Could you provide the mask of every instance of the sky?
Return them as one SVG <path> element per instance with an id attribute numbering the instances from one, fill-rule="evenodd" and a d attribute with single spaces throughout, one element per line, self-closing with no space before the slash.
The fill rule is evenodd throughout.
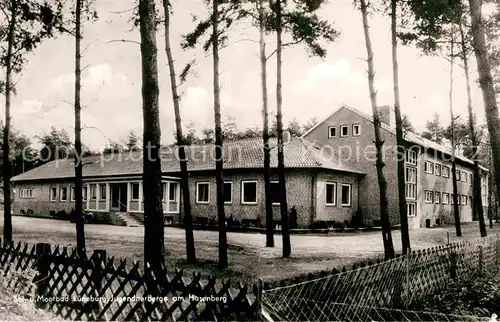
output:
<path id="1" fill-rule="evenodd" d="M 131 130 L 142 136 L 141 73 L 140 48 L 138 44 L 119 40 L 139 41 L 138 29 L 132 30 L 131 11 L 123 11 L 134 7 L 134 0 L 97 0 L 98 21 L 84 25 L 83 56 L 82 103 L 83 143 L 94 149 L 102 149 L 108 140 L 121 140 Z M 325 45 L 327 57 L 323 59 L 309 56 L 302 45 L 285 49 L 283 56 L 283 107 L 285 122 L 295 118 L 304 123 L 314 116 L 320 120 L 335 110 L 342 104 L 347 104 L 367 113 L 371 113 L 366 71 L 366 52 L 360 12 L 354 9 L 351 0 L 331 0 L 321 11 L 322 18 L 329 20 L 341 34 L 336 41 Z M 13 98 L 12 125 L 37 143 L 36 136 L 49 131 L 51 126 L 66 130 L 73 138 L 74 124 L 73 102 L 74 92 L 74 38 L 61 36 L 44 42 L 28 57 L 29 61 L 22 73 L 13 78 L 17 82 L 17 95 Z M 229 36 L 229 45 L 220 53 L 222 119 L 234 118 L 240 128 L 261 125 L 261 100 L 259 52 L 258 42 L 243 39 L 258 40 L 257 30 L 242 22 Z M 399 46 L 400 87 L 402 112 L 407 115 L 418 131 L 422 131 L 434 113 L 438 113 L 444 125 L 449 122 L 449 64 L 444 58 L 423 56 L 417 48 Z M 199 50 L 184 50 L 180 48 L 181 37 L 195 26 L 192 16 L 206 17 L 207 9 L 201 0 L 178 0 L 173 2 L 172 45 L 176 67 L 179 72 L 193 57 L 197 60 L 192 73 L 182 87 L 181 113 L 184 125 L 192 122 L 199 131 L 205 127 L 213 127 L 212 57 Z M 379 105 L 393 105 L 390 23 L 389 18 L 375 15 L 370 17 L 370 30 L 372 38 Z M 158 67 L 160 87 L 160 118 L 163 143 L 172 143 L 174 126 L 173 108 L 166 59 L 163 28 L 158 29 Z M 456 114 L 466 115 L 466 97 L 463 71 L 455 67 L 453 102 Z M 473 104 L 480 122 L 484 122 L 484 111 L 481 92 L 478 87 L 475 58 L 471 56 L 471 71 Z M 268 65 L 269 102 L 272 114 L 276 104 L 275 82 L 276 60 L 271 58 Z M 275 36 L 270 34 L 267 38 L 268 53 L 274 50 Z M 4 120 L 4 100 L 2 96 L 0 111 Z"/>

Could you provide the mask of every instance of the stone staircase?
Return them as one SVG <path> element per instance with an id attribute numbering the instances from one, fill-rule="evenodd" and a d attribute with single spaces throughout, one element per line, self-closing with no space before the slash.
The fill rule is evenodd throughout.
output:
<path id="1" fill-rule="evenodd" d="M 124 212 L 119 212 L 121 213 L 117 213 L 117 214 L 120 218 L 124 220 L 128 227 L 139 227 L 143 226 L 143 224 L 129 214 Z"/>

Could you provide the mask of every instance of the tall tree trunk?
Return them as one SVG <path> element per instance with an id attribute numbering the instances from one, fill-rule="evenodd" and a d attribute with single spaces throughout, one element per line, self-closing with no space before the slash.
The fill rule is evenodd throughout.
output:
<path id="1" fill-rule="evenodd" d="M 75 124 L 75 191 L 75 213 L 77 248 L 78 253 L 82 256 L 85 254 L 86 250 L 84 229 L 83 206 L 83 197 L 82 193 L 83 187 L 83 165 L 82 158 L 81 123 L 81 38 L 82 40 L 81 24 L 82 0 L 76 0 L 75 21 L 75 93 L 74 102 Z"/>
<path id="2" fill-rule="evenodd" d="M 266 224 L 266 247 L 275 247 L 274 236 L 273 214 L 270 182 L 270 159 L 269 136 L 268 107 L 267 73 L 267 62 L 265 36 L 265 12 L 263 0 L 258 0 L 259 26 L 259 37 L 260 53 L 261 75 L 262 105 L 263 129 L 262 133 L 263 141 L 264 163 L 264 178 L 265 200 Z"/>
<path id="3" fill-rule="evenodd" d="M 398 69 L 397 46 L 397 4 L 396 0 L 391 0 L 391 29 L 392 47 L 393 83 L 395 115 L 396 123 L 396 132 L 398 151 L 397 166 L 398 184 L 399 206 L 401 230 L 402 250 L 403 254 L 406 254 L 411 251 L 409 234 L 408 219 L 406 212 L 405 170 L 406 150 L 403 132 L 403 128 L 400 104 L 399 81 Z"/>
<path id="4" fill-rule="evenodd" d="M 492 194 L 493 192 L 491 188 L 492 186 L 492 177 L 488 174 L 487 181 L 488 179 L 488 204 L 487 208 L 489 221 L 489 228 L 492 229 L 493 227 L 493 201 Z"/>
<path id="5" fill-rule="evenodd" d="M 145 225 L 144 238 L 145 262 L 150 264 L 155 269 L 161 267 L 164 261 L 164 230 L 162 196 L 162 184 L 161 179 L 162 175 L 160 158 L 159 154 L 161 141 L 161 132 L 159 118 L 159 95 L 157 59 L 155 0 L 139 0 L 140 33 L 141 41 L 142 85 L 143 129 L 143 174 L 144 208 Z"/>
<path id="6" fill-rule="evenodd" d="M 282 22 L 281 18 L 282 12 L 281 13 L 282 7 L 281 0 L 276 0 L 276 16 L 277 22 L 276 26 L 277 42 L 277 48 L 276 52 L 277 60 L 277 81 L 276 86 L 277 108 L 277 130 L 278 152 L 277 150 L 278 164 L 279 192 L 280 200 L 280 208 L 282 229 L 283 249 L 283 258 L 288 258 L 291 254 L 291 245 L 289 231 L 289 222 L 286 189 L 284 158 L 282 108 Z"/>
<path id="7" fill-rule="evenodd" d="M 181 117 L 180 112 L 180 96 L 178 95 L 176 74 L 173 56 L 172 53 L 170 39 L 170 0 L 163 0 L 163 4 L 165 16 L 165 49 L 169 68 L 169 72 L 176 127 L 176 140 L 177 140 L 181 174 L 181 187 L 183 199 L 184 215 L 183 220 L 185 228 L 187 263 L 196 263 L 196 257 L 192 219 L 192 214 L 190 197 L 188 169 L 185 148 L 185 143 L 183 139 L 183 134 Z"/>
<path id="8" fill-rule="evenodd" d="M 216 195 L 217 201 L 218 220 L 219 232 L 219 268 L 228 268 L 227 241 L 226 222 L 225 215 L 223 193 L 223 141 L 221 119 L 220 87 L 219 76 L 219 39 L 218 22 L 219 16 L 218 2 L 221 0 L 213 0 L 212 26 L 213 26 L 212 40 L 213 52 L 213 85 L 214 107 L 215 133 L 216 181 L 217 191 Z"/>
<path id="9" fill-rule="evenodd" d="M 380 133 L 381 123 L 378 111 L 377 100 L 377 93 L 375 89 L 374 78 L 375 74 L 374 69 L 373 54 L 368 22 L 367 5 L 365 0 L 360 0 L 360 6 L 362 17 L 364 33 L 366 45 L 368 69 L 368 78 L 370 97 L 373 116 L 374 129 L 376 152 L 377 159 L 376 164 L 380 196 L 380 216 L 382 224 L 382 232 L 385 257 L 386 259 L 393 258 L 395 255 L 391 231 L 391 225 L 388 212 L 387 183 L 383 171 L 385 164 L 383 158 L 383 140 Z"/>
<path id="10" fill-rule="evenodd" d="M 450 77 L 449 100 L 449 108 L 451 123 L 451 155 L 452 173 L 451 177 L 452 181 L 453 196 L 452 194 L 454 219 L 455 223 L 456 234 L 457 238 L 462 236 L 460 219 L 459 207 L 458 202 L 459 199 L 458 194 L 458 188 L 456 172 L 456 160 L 455 156 L 456 152 L 455 133 L 455 119 L 453 111 L 453 97 L 454 57 L 454 36 L 452 31 L 452 35 L 450 51 Z"/>
<path id="11" fill-rule="evenodd" d="M 473 176 L 473 200 L 472 208 L 473 212 L 477 214 L 479 222 L 481 236 L 483 237 L 487 236 L 486 226 L 485 225 L 484 212 L 482 203 L 481 182 L 481 174 L 479 164 L 477 157 L 478 147 L 479 141 L 477 137 L 475 126 L 475 116 L 473 112 L 471 90 L 469 72 L 469 67 L 467 47 L 462 21 L 459 21 L 459 29 L 461 40 L 461 52 L 466 82 L 467 103 L 468 111 L 468 121 L 469 131 L 472 148 L 472 161 L 474 161 Z"/>
<path id="12" fill-rule="evenodd" d="M 473 45 L 477 63 L 477 68 L 479 76 L 479 81 L 482 92 L 488 129 L 490 136 L 491 147 L 494 166 L 496 190 L 497 198 L 500 198 L 500 121 L 498 107 L 497 105 L 491 69 L 489 61 L 484 30 L 484 26 L 481 13 L 481 0 L 469 0 L 470 13 L 471 19 L 471 29 L 473 41 Z"/>
<path id="13" fill-rule="evenodd" d="M 11 119 L 10 110 L 11 106 L 12 80 L 12 59 L 14 38 L 17 20 L 16 12 L 17 10 L 17 0 L 11 0 L 11 18 L 9 24 L 7 43 L 7 54 L 5 63 L 6 67 L 5 96 L 5 124 L 3 130 L 3 168 L 4 202 L 4 242 L 8 243 L 12 241 L 12 229 L 11 196 L 11 187 L 10 180 L 12 173 L 12 166 L 10 160 L 10 127 Z"/>

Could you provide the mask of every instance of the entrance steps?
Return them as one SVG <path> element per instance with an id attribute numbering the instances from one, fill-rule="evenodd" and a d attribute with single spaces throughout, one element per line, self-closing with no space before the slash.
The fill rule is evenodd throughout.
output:
<path id="1" fill-rule="evenodd" d="M 131 215 L 127 213 L 123 212 L 119 212 L 121 213 L 117 213 L 117 214 L 120 218 L 124 220 L 128 227 L 139 227 L 143 226 L 143 224 Z"/>

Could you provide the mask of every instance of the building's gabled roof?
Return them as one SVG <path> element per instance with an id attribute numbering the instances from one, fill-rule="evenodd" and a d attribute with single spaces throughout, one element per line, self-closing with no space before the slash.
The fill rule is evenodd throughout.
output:
<path id="1" fill-rule="evenodd" d="M 405 140 L 410 143 L 425 148 L 451 155 L 451 148 L 437 143 L 427 139 L 419 135 L 412 132 L 407 132 L 405 135 Z M 340 108 L 336 109 L 333 113 L 329 114 L 327 117 L 310 129 L 302 136 L 303 138 L 321 124 L 326 121 L 340 110 L 344 108 L 349 110 L 361 116 L 371 122 L 373 122 L 373 117 L 357 109 L 347 105 L 343 104 Z M 458 153 L 455 154 L 456 159 L 469 164 L 475 164 L 472 160 Z M 386 123 L 381 123 L 381 127 L 385 130 L 395 135 L 396 135 L 395 129 L 391 128 Z M 481 166 L 481 170 L 487 171 L 487 169 Z"/>
<path id="2" fill-rule="evenodd" d="M 363 172 L 349 165 L 342 164 L 339 160 L 330 159 L 322 155 L 320 150 L 310 142 L 302 138 L 293 138 L 284 145 L 285 168 L 324 169 L 362 174 Z M 142 175 L 143 166 L 142 151 L 128 153 L 91 156 L 83 159 L 83 177 L 102 177 L 130 175 Z M 224 143 L 224 169 L 261 169 L 263 165 L 263 156 L 262 139 L 256 138 Z M 14 177 L 12 181 L 25 181 L 70 178 L 74 177 L 74 159 L 63 159 L 53 161 Z M 186 154 L 188 161 L 188 171 L 215 170 L 215 150 L 213 144 L 207 145 L 186 146 Z M 163 173 L 178 173 L 180 169 L 177 153 L 177 147 L 169 147 L 161 151 Z M 270 143 L 271 151 L 271 168 L 277 168 L 277 155 L 276 140 L 272 139 Z"/>

